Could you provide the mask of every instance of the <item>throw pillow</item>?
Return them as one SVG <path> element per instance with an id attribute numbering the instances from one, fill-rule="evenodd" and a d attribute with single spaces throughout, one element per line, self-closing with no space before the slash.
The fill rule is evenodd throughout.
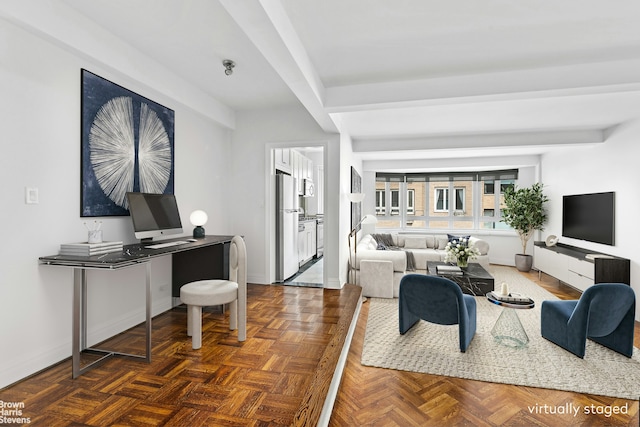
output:
<path id="1" fill-rule="evenodd" d="M 455 240 L 456 242 L 460 242 L 461 239 L 464 239 L 469 240 L 470 236 L 457 236 L 450 234 L 448 234 L 447 237 L 448 237 L 448 241 L 451 242 Z"/>
<path id="2" fill-rule="evenodd" d="M 407 249 L 425 249 L 427 248 L 426 239 L 423 237 L 406 237 L 405 239 L 405 243 L 404 247 Z"/>

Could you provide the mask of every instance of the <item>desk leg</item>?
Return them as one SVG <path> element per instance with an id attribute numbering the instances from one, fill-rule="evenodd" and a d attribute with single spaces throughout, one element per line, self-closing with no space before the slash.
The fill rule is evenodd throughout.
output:
<path id="1" fill-rule="evenodd" d="M 76 378 L 81 374 L 80 359 L 80 355 L 86 346 L 86 270 L 82 268 L 74 268 L 73 310 L 72 329 L 72 377 Z"/>
<path id="2" fill-rule="evenodd" d="M 151 362 L 152 344 L 151 340 L 152 328 L 152 320 L 151 313 L 152 309 L 151 288 L 151 263 L 147 261 L 146 266 L 146 360 L 149 364 Z"/>
<path id="3" fill-rule="evenodd" d="M 96 348 L 87 348 L 87 271 L 83 268 L 74 268 L 73 308 L 72 331 L 72 378 L 77 378 L 92 367 L 113 356 L 123 356 L 137 358 L 144 358 L 149 364 L 151 361 L 151 354 L 152 342 L 151 338 L 152 330 L 152 321 L 151 314 L 152 310 L 151 287 L 151 263 L 146 262 L 146 281 L 145 285 L 146 315 L 146 355 L 142 355 L 123 353 L 110 350 L 103 350 Z M 81 355 L 83 351 L 101 354 L 102 357 L 81 367 Z"/>

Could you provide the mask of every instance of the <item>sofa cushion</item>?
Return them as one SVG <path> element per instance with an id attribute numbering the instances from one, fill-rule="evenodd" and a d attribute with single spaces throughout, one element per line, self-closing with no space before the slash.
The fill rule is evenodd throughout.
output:
<path id="1" fill-rule="evenodd" d="M 399 247 L 405 247 L 405 242 L 407 238 L 415 238 L 417 237 L 426 241 L 426 247 L 434 249 L 436 248 L 436 240 L 434 235 L 419 235 L 391 234 Z"/>
<path id="2" fill-rule="evenodd" d="M 421 236 L 419 237 L 409 236 L 405 238 L 404 248 L 407 249 L 426 249 L 427 247 L 427 243 L 425 238 Z"/>
<path id="3" fill-rule="evenodd" d="M 444 250 L 449 242 L 448 237 L 446 236 L 436 236 L 435 239 L 436 241 L 434 247 L 436 249 Z"/>

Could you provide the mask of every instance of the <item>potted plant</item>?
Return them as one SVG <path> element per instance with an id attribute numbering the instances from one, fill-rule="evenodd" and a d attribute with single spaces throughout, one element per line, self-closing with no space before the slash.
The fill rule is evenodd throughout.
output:
<path id="1" fill-rule="evenodd" d="M 522 245 L 522 254 L 515 254 L 515 262 L 516 266 L 519 271 L 528 272 L 531 268 L 533 259 L 531 255 L 526 255 L 526 249 L 528 241 L 536 230 L 543 230 L 543 226 L 547 219 L 547 215 L 542 205 L 549 200 L 543 193 L 543 184 L 539 183 L 535 183 L 530 188 L 522 188 L 508 187 L 504 193 L 504 205 L 502 221 L 515 230 L 519 235 Z"/>

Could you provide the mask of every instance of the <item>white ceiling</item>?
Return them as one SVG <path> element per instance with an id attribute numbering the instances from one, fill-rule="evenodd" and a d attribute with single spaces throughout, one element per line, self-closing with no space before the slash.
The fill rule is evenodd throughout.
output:
<path id="1" fill-rule="evenodd" d="M 605 130 L 638 117 L 640 104 L 640 1 L 619 0 L 614 3 L 597 0 L 565 0 L 558 2 L 486 0 L 321 0 L 60 0 L 230 108 L 239 110 L 301 103 L 327 132 L 346 132 L 354 139 L 354 151 L 365 159 L 385 157 L 446 157 L 472 155 L 538 154 L 561 145 L 599 143 L 606 138 Z M 237 63 L 233 76 L 225 76 L 221 61 L 229 57 Z"/>

